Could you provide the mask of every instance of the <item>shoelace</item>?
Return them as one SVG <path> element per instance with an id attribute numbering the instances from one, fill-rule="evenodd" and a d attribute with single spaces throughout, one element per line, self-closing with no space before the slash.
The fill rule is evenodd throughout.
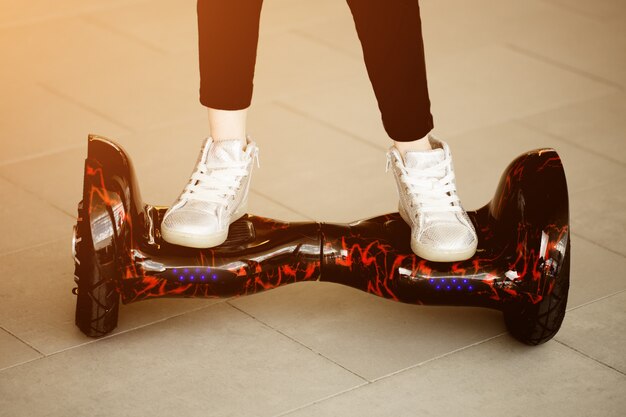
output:
<path id="1" fill-rule="evenodd" d="M 239 182 L 240 178 L 248 175 L 247 166 L 247 161 L 231 162 L 226 164 L 212 163 L 207 164 L 202 162 L 197 165 L 196 169 L 193 173 L 189 182 L 180 196 L 180 200 L 198 200 L 206 202 L 213 202 L 224 205 L 228 204 L 230 197 L 236 195 L 236 188 Z M 259 169 L 258 147 L 251 158 L 256 159 Z"/>
<path id="2" fill-rule="evenodd" d="M 409 194 L 413 203 L 417 205 L 422 212 L 461 212 L 460 200 L 456 192 L 456 188 L 454 182 L 454 175 L 451 169 L 449 160 L 444 160 L 431 167 L 427 168 L 413 168 L 405 167 L 397 162 L 395 164 L 402 172 L 400 179 L 407 186 Z M 386 173 L 391 165 L 391 156 L 388 152 L 387 157 Z"/>

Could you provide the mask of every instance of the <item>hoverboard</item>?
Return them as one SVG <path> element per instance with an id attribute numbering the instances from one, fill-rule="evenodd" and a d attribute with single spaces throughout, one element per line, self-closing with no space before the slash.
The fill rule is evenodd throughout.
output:
<path id="1" fill-rule="evenodd" d="M 560 328 L 565 312 L 569 287 L 570 243 L 567 184 L 560 158 L 554 149 L 541 149 L 528 152 L 515 159 L 504 172 L 493 199 L 483 207 L 468 214 L 476 229 L 479 241 L 476 255 L 465 261 L 441 263 L 421 259 L 410 249 L 410 228 L 397 212 L 344 224 L 317 222 L 288 222 L 247 214 L 231 224 L 227 240 L 221 245 L 204 250 L 168 244 L 161 237 L 160 224 L 167 207 L 144 204 L 130 159 L 120 145 L 101 136 L 89 135 L 84 171 L 83 199 L 78 205 L 78 216 L 72 240 L 77 300 L 75 323 L 87 336 L 98 337 L 108 334 L 117 326 L 120 300 L 124 304 L 160 297 L 231 297 L 247 295 L 302 281 L 324 281 L 342 284 L 382 297 L 406 303 L 425 305 L 474 306 L 502 310 L 508 331 L 521 342 L 536 345 L 551 339 Z"/>

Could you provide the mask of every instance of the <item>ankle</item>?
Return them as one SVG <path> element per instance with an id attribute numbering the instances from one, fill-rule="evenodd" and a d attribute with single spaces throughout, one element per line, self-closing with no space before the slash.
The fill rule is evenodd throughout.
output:
<path id="1" fill-rule="evenodd" d="M 208 114 L 209 130 L 214 141 L 231 140 L 235 139 L 242 140 L 242 144 L 246 142 L 246 135 L 247 109 L 235 110 L 225 110 L 212 108 L 208 108 Z"/>
<path id="2" fill-rule="evenodd" d="M 424 137 L 413 141 L 394 141 L 394 145 L 400 152 L 404 157 L 405 152 L 412 151 L 426 151 L 433 150 L 429 138 L 429 134 Z"/>

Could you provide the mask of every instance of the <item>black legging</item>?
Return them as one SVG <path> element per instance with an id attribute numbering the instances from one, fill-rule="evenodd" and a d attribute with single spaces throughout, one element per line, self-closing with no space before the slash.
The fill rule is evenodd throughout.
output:
<path id="1" fill-rule="evenodd" d="M 410 141 L 424 137 L 433 127 L 427 84 L 418 0 L 346 0 L 350 7 L 361 44 L 368 74 L 374 90 L 387 134 L 396 141 Z M 252 96 L 254 71 L 262 0 L 197 0 L 200 67 L 200 102 L 207 107 L 228 110 L 244 109 L 250 106 Z"/>

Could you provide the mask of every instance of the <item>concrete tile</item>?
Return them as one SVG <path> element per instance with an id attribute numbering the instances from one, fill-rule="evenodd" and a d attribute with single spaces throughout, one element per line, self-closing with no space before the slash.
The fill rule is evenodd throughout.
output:
<path id="1" fill-rule="evenodd" d="M 521 2 L 513 0 L 479 0 L 468 3 L 461 0 L 447 0 L 434 2 L 429 1 L 420 3 L 426 55 L 428 60 L 459 52 L 489 45 L 501 44 L 524 34 L 532 26 L 535 16 L 545 13 L 546 8 L 550 8 L 545 2 L 533 0 Z"/>
<path id="2" fill-rule="evenodd" d="M 71 292 L 74 285 L 73 276 L 74 268 L 70 248 L 71 225 L 67 231 L 65 238 L 52 243 L 0 257 L 0 272 L 3 278 L 0 282 L 0 293 L 4 301 L 0 304 L 0 325 L 44 354 L 49 354 L 95 340 L 83 335 L 74 324 L 74 318 L 76 298 Z M 216 303 L 219 300 L 189 299 L 160 299 L 120 306 L 119 326 L 113 334 L 119 333 Z"/>
<path id="3" fill-rule="evenodd" d="M 331 14 L 327 14 L 325 20 L 314 22 L 303 22 L 292 29 L 293 33 L 316 41 L 327 46 L 337 50 L 359 61 L 363 58 L 361 46 L 356 30 L 354 21 L 350 10 L 346 2 L 339 2 L 346 7 Z"/>
<path id="4" fill-rule="evenodd" d="M 170 206 L 187 182 L 195 164 L 198 152 L 208 129 L 206 120 L 202 119 L 188 123 L 178 124 L 110 138 L 125 149 L 133 164 L 144 202 L 156 205 Z M 0 175 L 66 212 L 71 216 L 76 217 L 76 206 L 82 197 L 84 160 L 87 154 L 87 136 L 83 140 L 83 144 L 69 150 L 6 165 L 0 167 Z M 249 200 L 249 211 L 259 215 L 288 220 L 302 220 L 303 216 L 282 205 L 279 201 L 254 191 L 255 185 L 253 180 L 252 196 Z M 42 178 L 39 172 L 49 173 Z"/>
<path id="5" fill-rule="evenodd" d="M 68 66 L 62 73 L 42 76 L 45 83 L 76 101 L 88 105 L 95 106 L 110 117 L 136 130 L 166 123 L 192 119 L 205 112 L 198 102 L 199 81 L 197 43 L 189 32 L 196 29 L 195 12 L 188 5 L 183 8 L 170 3 L 152 13 L 166 13 L 169 8 L 176 7 L 180 9 L 175 18 L 192 23 L 182 36 L 179 31 L 165 32 L 161 29 L 152 34 L 153 24 L 161 25 L 161 19 L 154 21 L 156 17 L 148 18 L 146 24 L 135 25 L 135 29 L 130 29 L 133 19 L 128 17 L 120 23 L 113 23 L 99 13 L 80 22 L 88 29 L 76 29 L 93 35 L 102 45 L 97 54 L 98 62 L 87 73 L 84 66 Z M 285 32 L 261 32 L 257 57 L 254 103 L 268 102 L 286 92 L 316 89 L 327 81 L 350 74 L 356 61 L 325 46 L 302 37 Z M 154 44 L 159 41 L 159 36 L 170 36 L 178 42 L 190 44 L 168 51 L 174 44 L 166 44 L 155 49 Z M 141 6 L 136 6 L 133 13 L 139 13 Z M 87 58 L 95 55 L 91 51 Z M 325 65 L 333 61 L 333 66 Z"/>
<path id="6" fill-rule="evenodd" d="M 602 0 L 596 1 L 592 4 L 583 0 L 546 0 L 549 2 L 567 9 L 569 9 L 595 17 L 602 21 L 613 20 L 617 17 L 626 15 L 626 8 L 623 2 L 619 0 Z"/>
<path id="7" fill-rule="evenodd" d="M 0 195 L 3 201 L 0 207 L 0 227 L 2 234 L 0 241 L 0 254 L 25 248 L 56 239 L 64 234 L 70 235 L 73 221 L 71 217 L 32 194 L 0 177 Z"/>
<path id="8" fill-rule="evenodd" d="M 168 206 L 174 201 L 187 183 L 195 165 L 199 151 L 204 139 L 208 134 L 208 123 L 206 117 L 184 123 L 138 132 L 115 140 L 121 143 L 133 162 L 144 202 L 157 205 Z M 306 215 L 294 211 L 282 203 L 279 198 L 267 193 L 259 183 L 258 176 L 266 167 L 265 152 L 259 156 L 260 169 L 255 165 L 253 169 L 251 188 L 248 204 L 248 212 L 262 216 L 288 221 L 299 221 L 307 219 Z M 253 139 L 259 141 L 264 139 L 251 133 Z M 257 107 L 250 112 L 257 112 Z M 267 106 L 260 106 L 261 110 Z"/>
<path id="9" fill-rule="evenodd" d="M 26 2 L 11 3 L 10 7 L 4 7 L 2 16 L 0 16 L 0 28 L 32 24 L 47 20 L 61 18 L 65 16 L 71 16 L 97 9 L 110 8 L 140 0 L 114 0 L 110 1 L 98 0 L 80 1 L 82 0 L 64 0 L 53 3 L 40 0 L 31 0 Z"/>
<path id="10" fill-rule="evenodd" d="M 44 84 L 82 105 L 96 108 L 103 114 L 134 130 L 145 129 L 195 119 L 205 115 L 206 111 L 198 102 L 199 76 L 197 50 L 197 41 L 190 50 L 184 48 L 170 53 L 152 49 L 143 43 L 131 41 L 124 35 L 87 20 L 78 24 L 74 31 L 94 37 L 101 46 L 97 53 L 90 51 L 84 64 L 79 66 L 73 61 L 52 62 L 59 69 L 41 75 Z M 263 33 L 260 38 L 255 75 L 255 90 L 254 103 L 266 102 L 289 92 L 317 89 L 326 82 L 349 75 L 357 62 L 323 45 L 290 33 Z M 80 51 L 84 45 L 80 44 L 75 47 Z M 91 59 L 97 61 L 89 65 Z M 333 61 L 333 66 L 325 65 Z"/>
<path id="11" fill-rule="evenodd" d="M 534 15 L 532 30 L 527 29 L 510 41 L 512 45 L 521 49 L 530 55 L 578 73 L 615 85 L 626 87 L 626 33 L 621 26 L 608 25 L 591 16 L 559 6 L 552 6 L 545 9 L 543 13 Z"/>
<path id="12" fill-rule="evenodd" d="M 342 415 L 346 417 L 359 416 L 444 416 L 455 415 L 487 417 L 508 415 L 575 416 L 621 416 L 626 406 L 626 377 L 559 344 L 552 342 L 539 347 L 524 346 L 507 337 L 499 338 L 428 363 L 365 386 L 287 414 L 291 417 L 313 416 L 317 417 Z"/>
<path id="13" fill-rule="evenodd" d="M 523 28 L 527 28 L 532 18 L 547 7 L 543 2 L 533 0 L 518 2 L 514 0 L 475 0 L 471 4 L 460 0 L 420 2 L 420 14 L 427 61 L 474 48 L 499 43 L 513 36 Z M 322 22 L 304 23 L 294 30 L 340 50 L 358 59 L 362 59 L 361 47 L 349 8 L 346 7 L 345 11 L 328 16 L 327 20 Z"/>
<path id="14" fill-rule="evenodd" d="M 36 24 L 0 29 L 0 48 L 3 52 L 3 58 L 12 65 L 3 66 L 0 70 L 0 74 L 24 81 L 68 78 L 80 85 L 90 78 L 97 78 L 101 75 L 102 65 L 110 61 L 133 62 L 165 55 L 162 50 L 157 50 L 126 35 L 119 33 L 80 16 L 75 16 L 41 21 Z M 92 102 L 92 107 L 97 108 L 96 103 Z M 72 78 L 77 74 L 81 76 L 77 78 Z M 3 81 L 10 80 L 3 77 Z"/>
<path id="15" fill-rule="evenodd" d="M 153 1 L 128 2 L 125 6 L 100 10 L 83 14 L 82 17 L 91 23 L 118 33 L 129 38 L 145 44 L 156 50 L 167 52 L 186 51 L 196 51 L 198 46 L 196 0 L 151 0 Z"/>
<path id="16" fill-rule="evenodd" d="M 21 162 L 12 163 L 0 166 L 0 175 L 15 184 L 60 209 L 70 216 L 75 218 L 77 214 L 77 205 L 82 197 L 84 162 L 87 153 L 85 136 L 84 146 L 79 145 L 73 148 L 44 156 L 34 157 Z"/>
<path id="17" fill-rule="evenodd" d="M 6 80 L 0 82 L 5 99 L 0 100 L 0 144 L 2 151 L 0 158 L 0 166 L 34 157 L 56 152 L 79 145 L 85 136 L 92 131 L 106 131 L 113 135 L 119 135 L 127 130 L 106 117 L 76 103 L 69 101 L 40 85 L 16 81 Z"/>
<path id="18" fill-rule="evenodd" d="M 255 68 L 253 105 L 278 99 L 284 96 L 302 92 L 316 91 L 330 84 L 334 81 L 348 78 L 365 67 L 362 63 L 328 46 L 294 33 L 262 33 L 259 38 L 256 66 Z"/>
<path id="19" fill-rule="evenodd" d="M 617 83 L 624 87 L 626 34 L 623 29 L 624 5 L 610 0 L 591 4 L 577 0 L 535 1 L 517 2 L 513 0 L 498 1 L 492 0 L 480 0 L 471 4 L 459 0 L 422 3 L 425 44 L 428 59 L 436 59 L 440 56 L 460 51 L 497 43 L 516 46 L 531 56 L 572 72 L 577 72 L 587 77 L 602 80 L 608 84 Z M 600 20 L 592 14 L 606 15 L 610 13 L 612 17 Z M 578 8 L 585 3 L 584 10 Z"/>
<path id="20" fill-rule="evenodd" d="M 123 147 L 133 162 L 144 202 L 156 205 L 169 206 L 176 198 L 189 179 L 194 167 L 199 151 L 204 139 L 208 134 L 208 122 L 206 118 L 186 122 L 138 132 L 117 138 L 111 138 Z M 255 165 L 253 173 L 253 181 L 251 185 L 251 194 L 248 201 L 249 207 L 248 212 L 262 216 L 291 221 L 306 220 L 305 216 L 294 211 L 285 206 L 278 200 L 264 193 L 261 187 L 257 193 L 257 177 L 259 168 Z M 265 167 L 264 156 L 260 156 L 260 166 Z M 251 134 L 253 139 L 257 140 L 256 135 Z"/>
<path id="21" fill-rule="evenodd" d="M 619 14 L 613 15 L 612 14 L 611 19 L 604 19 L 603 21 L 611 30 L 616 31 L 620 34 L 623 30 L 624 26 L 626 23 L 626 13 L 621 13 Z"/>
<path id="22" fill-rule="evenodd" d="M 444 133 L 463 132 L 474 128 L 496 124 L 564 105 L 569 103 L 603 95 L 616 90 L 604 84 L 529 57 L 500 46 L 490 46 L 453 55 L 432 64 L 429 68 L 429 89 L 431 93 L 432 109 L 436 124 L 440 123 L 442 127 L 437 129 Z M 467 71 L 458 71 L 465 67 Z"/>
<path id="23" fill-rule="evenodd" d="M 39 353 L 3 329 L 0 329 L 0 370 L 42 357 Z"/>
<path id="24" fill-rule="evenodd" d="M 572 230 L 593 242 L 622 255 L 626 255 L 626 218 L 624 214 L 626 210 L 626 176 L 622 176 L 609 183 L 595 188 L 572 194 L 570 198 L 570 211 L 576 214 L 570 218 Z"/>
<path id="25" fill-rule="evenodd" d="M 257 170 L 253 186 L 256 191 L 277 201 L 289 208 L 310 218 L 322 221 L 349 222 L 397 210 L 397 193 L 392 175 L 384 171 L 385 157 L 384 146 L 392 145 L 381 140 L 381 148 L 376 148 L 334 129 L 329 128 L 297 113 L 275 104 L 256 108 L 249 114 L 250 132 L 254 132 L 259 147 L 261 168 Z"/>
<path id="26" fill-rule="evenodd" d="M 375 96 L 364 65 L 358 71 L 354 71 L 350 77 L 334 81 L 324 87 L 310 93 L 302 94 L 291 94 L 280 99 L 279 103 L 292 109 L 313 120 L 361 140 L 366 141 L 377 147 L 383 148 L 391 145 L 391 141 L 385 131 L 382 123 L 381 116 Z"/>
<path id="27" fill-rule="evenodd" d="M 0 407 L 6 415 L 19 416 L 44 414 L 48 416 L 91 415 L 158 416 L 184 415 L 189 416 L 235 416 L 271 416 L 362 384 L 361 379 L 227 305 L 221 304 L 119 336 L 74 349 L 0 373 Z"/>
<path id="28" fill-rule="evenodd" d="M 0 47 L 6 48 L 6 59 L 13 64 L 0 72 L 6 79 L 35 80 L 49 90 L 71 102 L 115 122 L 127 131 L 196 118 L 205 113 L 198 101 L 198 90 L 199 80 L 197 50 L 169 53 L 92 20 L 76 17 L 43 23 L 32 28 L 15 28 L 0 31 Z"/>
<path id="29" fill-rule="evenodd" d="M 588 73 L 592 77 L 605 77 L 614 82 L 623 79 L 623 42 L 621 38 L 626 34 L 623 30 L 623 5 L 616 0 L 608 0 L 593 4 L 579 0 L 528 1 L 522 2 L 511 0 L 477 0 L 470 3 L 460 0 L 420 2 L 422 25 L 429 76 L 439 73 L 437 62 L 460 53 L 468 53 L 485 47 L 509 44 L 524 48 L 527 52 L 564 69 Z M 350 13 L 330 17 L 327 21 L 311 23 L 295 30 L 361 60 L 361 50 Z M 472 68 L 462 64 L 453 64 L 449 67 L 457 72 L 459 68 Z M 482 65 L 492 65 L 498 61 L 485 61 Z M 600 23 L 594 15 L 606 16 Z M 581 26 L 588 29 L 581 32 Z"/>
<path id="30" fill-rule="evenodd" d="M 626 94 L 618 93 L 564 106 L 559 108 L 537 114 L 524 119 L 523 122 L 591 151 L 605 156 L 610 159 L 626 164 L 626 141 L 624 141 L 624 133 L 626 129 Z"/>
<path id="31" fill-rule="evenodd" d="M 176 197 L 186 182 L 196 160 L 198 150 L 203 138 L 197 123 L 185 123 L 118 136 L 104 132 L 100 133 L 124 148 L 133 163 L 144 202 L 160 205 L 169 205 L 172 199 Z M 76 216 L 76 206 L 82 197 L 84 161 L 87 156 L 87 133 L 80 138 L 79 144 L 70 149 L 39 157 L 34 157 L 24 161 L 0 166 L 0 175 L 62 209 L 71 216 Z M 46 176 L 42 177 L 39 172 L 47 172 Z"/>
<path id="32" fill-rule="evenodd" d="M 312 2 L 305 0 L 272 0 L 274 1 L 264 1 L 262 11 L 260 29 L 261 36 L 271 33 L 282 31 L 288 31 L 300 28 L 304 25 L 318 25 L 322 22 L 324 22 L 333 16 L 349 13 L 348 8 L 345 2 L 332 0 L 319 0 Z"/>
<path id="33" fill-rule="evenodd" d="M 135 131 L 198 118 L 205 114 L 205 109 L 199 104 L 198 97 L 199 76 L 197 68 L 197 59 L 193 54 L 157 55 L 146 48 L 145 52 L 136 54 L 129 59 L 118 60 L 115 53 L 110 55 L 103 51 L 96 70 L 87 70 L 82 67 L 71 68 L 61 77 L 47 77 L 44 81 L 45 85 L 74 101 L 85 106 L 97 107 L 99 111 Z M 125 48 L 127 44 L 120 43 L 120 48 Z"/>
<path id="34" fill-rule="evenodd" d="M 568 312 L 562 328 L 557 337 L 558 341 L 626 374 L 626 356 L 624 350 L 626 342 L 626 292 L 622 292 L 605 299 L 597 301 L 572 311 Z"/>
<path id="35" fill-rule="evenodd" d="M 249 197 L 247 213 L 289 222 L 310 221 L 316 221 L 318 220 L 284 206 L 280 201 L 272 199 L 271 196 L 264 196 L 252 190 Z"/>
<path id="36" fill-rule="evenodd" d="M 197 21 L 196 0 L 159 0 L 150 2 L 150 7 L 146 7 L 145 2 L 131 2 L 128 6 L 111 9 L 100 10 L 84 15 L 89 20 L 145 43 L 153 48 L 171 52 L 186 50 L 193 51 L 197 50 Z M 285 32 L 302 25 L 318 23 L 339 12 L 347 10 L 347 6 L 343 3 L 332 0 L 319 0 L 314 3 L 303 0 L 275 0 L 264 2 L 260 22 L 260 30 L 261 36 L 278 32 Z"/>
<path id="37" fill-rule="evenodd" d="M 626 268 L 626 258 L 588 241 L 575 231 L 572 237 L 572 246 L 571 271 L 570 276 L 571 282 L 568 301 L 568 311 L 582 305 L 616 293 L 626 289 L 626 282 L 620 275 L 614 272 Z M 575 316 L 570 318 L 568 312 L 568 320 L 576 321 Z"/>
<path id="38" fill-rule="evenodd" d="M 133 163 L 144 202 L 156 205 L 169 206 L 188 182 L 204 139 L 209 134 L 207 117 L 203 117 L 189 121 L 137 132 L 112 139 L 123 147 Z M 280 108 L 270 104 L 259 104 L 250 109 L 248 133 L 260 147 L 259 158 L 260 168 L 254 165 L 251 189 L 251 194 L 248 201 L 248 212 L 285 221 L 303 221 L 312 218 L 303 212 L 293 210 L 297 209 L 279 195 L 275 195 L 263 185 L 269 182 L 259 178 L 268 170 L 280 177 L 285 177 L 283 168 L 272 160 L 274 156 L 281 156 L 279 139 L 288 137 L 286 133 L 279 138 L 274 139 L 274 119 L 282 114 L 292 117 L 289 113 Z M 303 144 L 298 140 L 294 140 L 292 145 L 299 146 Z M 274 141 L 266 145 L 269 139 Z M 72 203 L 72 210 L 76 209 Z"/>
<path id="39" fill-rule="evenodd" d="M 590 153 L 576 145 L 551 135 L 545 134 L 533 127 L 528 127 L 516 122 L 508 122 L 441 138 L 448 142 L 453 153 L 458 189 L 464 205 L 468 209 L 481 207 L 493 197 L 502 174 L 512 160 L 530 150 L 547 147 L 556 149 L 560 156 L 564 167 L 571 201 L 576 193 L 612 182 L 616 178 L 626 174 L 626 169 L 619 163 L 608 160 L 601 155 Z M 574 217 L 578 214 L 571 209 L 570 217 Z"/>
<path id="40" fill-rule="evenodd" d="M 379 298 L 354 289 L 334 284 L 314 282 L 310 283 L 300 283 L 253 296 L 238 298 L 230 301 L 233 305 L 344 367 L 370 380 L 378 378 L 496 335 L 505 331 L 502 316 L 498 311 L 474 308 L 428 307 L 403 304 Z"/>
<path id="41" fill-rule="evenodd" d="M 428 80 L 436 132 L 446 135 L 456 134 L 481 127 L 497 124 L 578 101 L 612 92 L 614 88 L 566 71 L 499 46 L 490 46 L 462 52 L 428 63 Z M 382 127 L 371 87 L 364 80 L 365 69 L 355 68 L 350 77 L 327 88 L 321 88 L 314 92 L 300 95 L 293 94 L 282 100 L 299 110 L 338 128 L 353 133 L 374 143 L 380 140 Z M 458 71 L 465 67 L 468 71 Z"/>

